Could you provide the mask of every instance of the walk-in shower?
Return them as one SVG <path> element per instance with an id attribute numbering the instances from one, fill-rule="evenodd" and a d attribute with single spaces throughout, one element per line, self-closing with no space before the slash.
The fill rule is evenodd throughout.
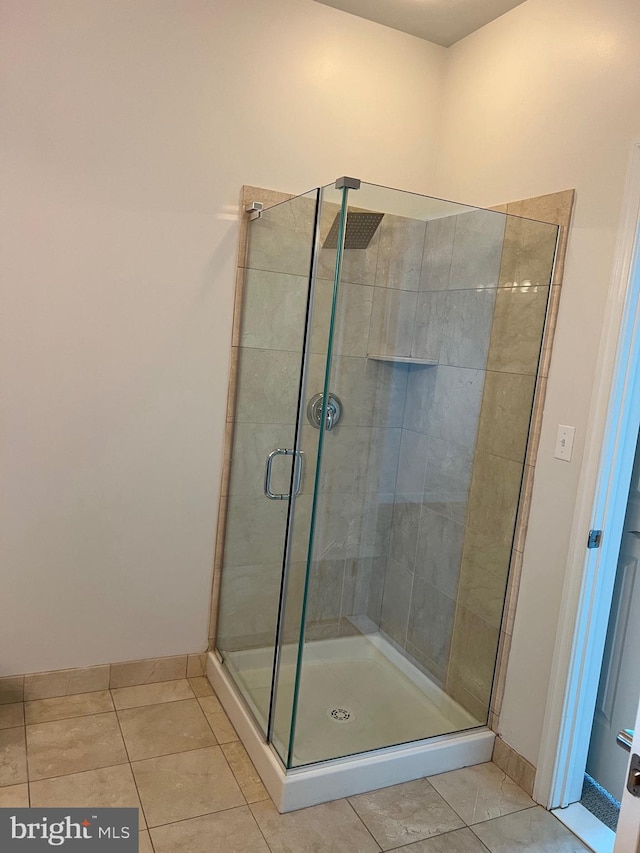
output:
<path id="1" fill-rule="evenodd" d="M 246 246 L 242 254 L 230 408 L 231 458 L 223 485 L 224 535 L 215 646 L 208 670 L 226 704 L 242 708 L 241 736 L 258 735 L 278 757 L 284 781 L 302 778 L 299 768 L 311 768 L 331 778 L 335 796 L 450 768 L 446 761 L 421 771 L 421 747 L 443 756 L 449 746 L 456 766 L 490 758 L 492 736 L 487 724 L 509 565 L 557 237 L 557 226 L 345 179 L 267 208 L 247 222 Z M 279 802 L 282 809 L 330 798 L 325 792 Z M 414 761 L 403 776 L 395 761 L 406 752 Z M 378 759 L 396 768 L 384 779 L 374 768 Z M 354 766 L 369 767 L 354 786 Z M 337 784 L 341 767 L 352 781 Z"/>

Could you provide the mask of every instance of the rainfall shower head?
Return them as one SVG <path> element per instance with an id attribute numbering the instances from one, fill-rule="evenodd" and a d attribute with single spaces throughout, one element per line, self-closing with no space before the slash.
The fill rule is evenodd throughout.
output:
<path id="1" fill-rule="evenodd" d="M 348 211 L 346 225 L 344 241 L 344 249 L 367 249 L 384 215 L 384 213 Z M 340 214 L 337 214 L 325 240 L 322 248 L 336 249 L 337 243 Z"/>

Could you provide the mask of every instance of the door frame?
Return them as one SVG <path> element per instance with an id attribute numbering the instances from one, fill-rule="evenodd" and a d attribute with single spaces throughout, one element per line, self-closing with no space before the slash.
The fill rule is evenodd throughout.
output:
<path id="1" fill-rule="evenodd" d="M 610 610 L 619 548 L 640 420 L 640 139 L 632 145 L 617 241 L 613 274 L 607 301 L 596 376 L 570 540 L 568 560 L 533 798 L 552 810 L 580 800 Z M 589 529 L 603 529 L 602 546 L 597 549 L 586 550 Z"/>

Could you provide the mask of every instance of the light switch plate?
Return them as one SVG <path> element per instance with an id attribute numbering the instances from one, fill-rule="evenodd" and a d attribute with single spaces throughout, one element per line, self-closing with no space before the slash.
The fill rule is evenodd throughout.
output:
<path id="1" fill-rule="evenodd" d="M 572 426 L 559 424 L 558 427 L 554 457 L 563 461 L 571 462 L 575 433 L 575 427 Z"/>

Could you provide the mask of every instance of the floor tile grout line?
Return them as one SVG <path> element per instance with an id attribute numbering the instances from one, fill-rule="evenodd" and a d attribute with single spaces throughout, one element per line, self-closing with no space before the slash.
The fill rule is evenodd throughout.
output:
<path id="1" fill-rule="evenodd" d="M 351 802 L 349 797 L 345 797 L 344 800 L 352 810 L 355 816 L 365 829 L 368 834 L 372 839 L 380 851 L 382 851 L 382 848 L 365 822 L 359 814 Z"/>
<path id="2" fill-rule="evenodd" d="M 146 813 L 145 811 L 135 775 L 133 771 L 133 768 L 129 752 L 119 718 L 116 711 L 116 717 L 120 734 L 127 757 L 127 765 L 131 774 L 138 799 L 140 810 L 141 811 L 145 821 L 145 826 L 148 831 L 149 825 Z M 150 832 L 149 833 L 150 841 L 154 850 L 153 844 Z"/>

